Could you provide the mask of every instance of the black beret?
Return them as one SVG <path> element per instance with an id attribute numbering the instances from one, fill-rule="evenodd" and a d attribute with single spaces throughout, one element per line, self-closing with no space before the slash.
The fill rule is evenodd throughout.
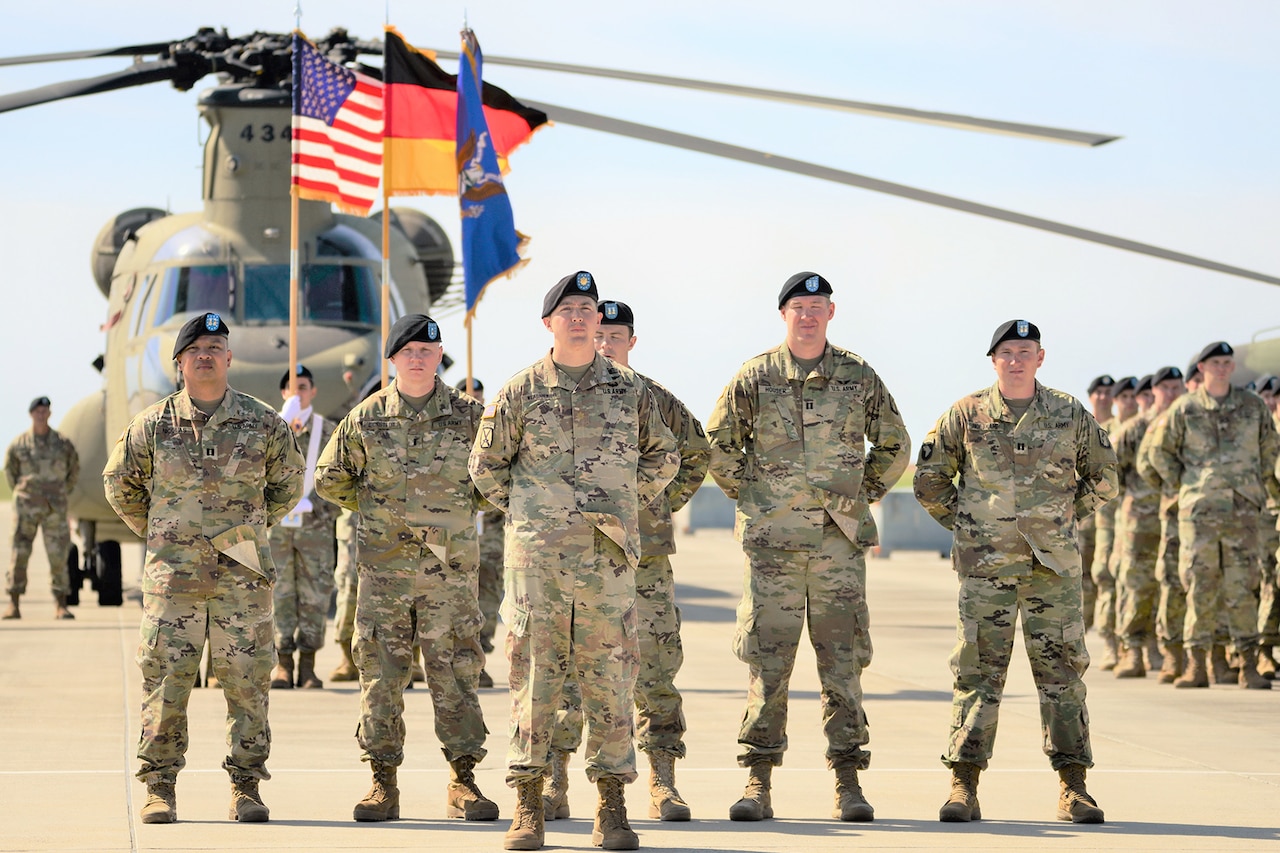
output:
<path id="1" fill-rule="evenodd" d="M 1218 341 L 1205 347 L 1195 359 L 1195 363 L 1198 364 L 1212 357 L 1219 356 L 1229 356 L 1234 354 L 1234 351 L 1230 344 L 1224 341 Z"/>
<path id="2" fill-rule="evenodd" d="M 1011 320 L 998 327 L 993 336 L 987 355 L 992 355 L 999 344 L 1007 340 L 1029 340 L 1040 342 L 1041 338 L 1040 331 L 1036 325 L 1024 320 Z"/>
<path id="3" fill-rule="evenodd" d="M 1256 381 L 1256 388 L 1259 392 L 1270 391 L 1275 392 L 1280 381 L 1279 377 L 1269 374 L 1258 378 Z"/>
<path id="4" fill-rule="evenodd" d="M 28 412 L 31 413 L 37 408 L 42 406 L 46 407 L 50 407 L 51 403 L 48 397 L 42 396 L 32 400 L 29 406 Z"/>
<path id="5" fill-rule="evenodd" d="M 182 326 L 175 341 L 172 357 L 176 359 L 182 351 L 194 344 L 199 337 L 209 335 L 229 336 L 229 330 L 218 313 L 208 312 L 195 317 Z"/>
<path id="6" fill-rule="evenodd" d="M 314 385 L 314 377 L 310 370 L 300 363 L 296 367 L 295 373 L 299 377 L 309 379 Z M 280 382 L 280 390 L 282 391 L 290 387 L 292 374 L 287 370 L 282 376 Z"/>
<path id="7" fill-rule="evenodd" d="M 1180 380 L 1184 378 L 1183 372 L 1175 366 L 1165 366 L 1156 371 L 1152 376 L 1152 386 L 1154 387 L 1164 381 L 1174 379 Z"/>
<path id="8" fill-rule="evenodd" d="M 1132 376 L 1126 376 L 1116 381 L 1113 391 L 1117 395 L 1122 392 L 1128 390 L 1137 390 L 1138 382 L 1137 378 Z"/>
<path id="9" fill-rule="evenodd" d="M 484 388 L 483 384 L 478 378 L 472 377 L 471 382 L 471 390 L 478 392 L 483 392 Z M 456 390 L 466 393 L 468 392 L 467 381 L 465 378 L 459 381 L 455 386 Z"/>
<path id="10" fill-rule="evenodd" d="M 601 325 L 624 325 L 630 327 L 634 332 L 634 318 L 632 310 L 627 304 L 616 301 L 604 301 L 599 304 L 602 316 Z"/>
<path id="11" fill-rule="evenodd" d="M 599 295 L 595 280 L 591 273 L 584 271 L 578 271 L 561 279 L 544 297 L 542 318 L 549 317 L 564 298 L 569 295 L 577 295 L 588 296 L 599 303 Z"/>
<path id="12" fill-rule="evenodd" d="M 1087 393 L 1091 394 L 1099 388 L 1113 388 L 1116 384 L 1114 379 L 1109 374 L 1104 374 L 1094 378 L 1089 384 L 1087 388 Z"/>
<path id="13" fill-rule="evenodd" d="M 1202 375 L 1199 365 L 1199 361 L 1197 360 L 1189 364 L 1185 372 L 1185 379 L 1189 381 Z"/>
<path id="14" fill-rule="evenodd" d="M 1146 374 L 1137 381 L 1136 392 L 1140 393 L 1151 390 L 1153 383 L 1153 374 Z"/>
<path id="15" fill-rule="evenodd" d="M 391 358 L 410 342 L 441 343 L 441 334 L 438 324 L 425 314 L 409 314 L 401 317 L 394 323 L 389 332 L 383 357 Z"/>
<path id="16" fill-rule="evenodd" d="M 802 271 L 791 276 L 784 284 L 780 292 L 778 302 L 778 308 L 781 309 L 789 299 L 795 296 L 820 295 L 831 296 L 833 292 L 829 282 L 820 275 L 810 271 Z"/>

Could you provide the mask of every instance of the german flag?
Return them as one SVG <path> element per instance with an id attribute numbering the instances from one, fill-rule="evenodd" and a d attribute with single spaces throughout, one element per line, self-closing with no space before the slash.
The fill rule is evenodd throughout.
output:
<path id="1" fill-rule="evenodd" d="M 387 195 L 426 194 L 458 194 L 458 168 L 456 160 L 457 77 L 442 70 L 428 54 L 409 45 L 394 27 L 387 27 L 384 54 L 385 107 L 384 178 Z M 548 121 L 545 113 L 524 106 L 502 89 L 485 83 L 483 87 L 484 112 L 502 173 L 508 172 L 507 156 Z"/>

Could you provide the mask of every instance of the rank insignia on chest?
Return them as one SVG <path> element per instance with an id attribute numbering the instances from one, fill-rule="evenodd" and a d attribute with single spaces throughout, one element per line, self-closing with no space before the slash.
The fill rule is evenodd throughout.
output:
<path id="1" fill-rule="evenodd" d="M 204 447 L 204 457 L 207 459 L 212 459 L 217 457 L 217 451 L 216 447 Z"/>

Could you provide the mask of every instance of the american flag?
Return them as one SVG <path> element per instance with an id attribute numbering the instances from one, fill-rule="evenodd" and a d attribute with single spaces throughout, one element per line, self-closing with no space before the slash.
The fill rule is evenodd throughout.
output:
<path id="1" fill-rule="evenodd" d="M 367 215 L 376 198 L 381 174 L 383 145 L 383 86 L 381 82 L 344 68 L 328 60 L 306 39 L 296 32 L 293 37 L 293 111 L 292 122 L 293 156 L 292 183 L 299 187 L 299 197 L 332 202 L 345 211 Z"/>

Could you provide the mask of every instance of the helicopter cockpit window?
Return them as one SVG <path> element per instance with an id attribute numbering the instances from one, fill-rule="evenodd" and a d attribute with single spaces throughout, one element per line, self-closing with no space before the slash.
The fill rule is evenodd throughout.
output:
<path id="1" fill-rule="evenodd" d="M 309 264 L 304 269 L 301 322 L 326 323 L 350 323 L 371 326 L 379 325 L 379 293 L 373 272 L 369 267 L 332 264 Z M 244 308 L 244 323 L 287 322 L 289 317 L 289 269 L 287 265 L 245 265 L 241 298 Z"/>
<path id="2" fill-rule="evenodd" d="M 164 271 L 157 303 L 156 324 L 160 324 L 175 314 L 204 311 L 229 312 L 231 305 L 231 278 L 227 265 L 212 265 L 168 268 Z"/>

